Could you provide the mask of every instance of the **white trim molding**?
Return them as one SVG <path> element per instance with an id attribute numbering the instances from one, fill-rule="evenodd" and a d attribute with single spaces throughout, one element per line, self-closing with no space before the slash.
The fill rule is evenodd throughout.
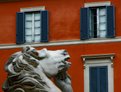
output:
<path id="1" fill-rule="evenodd" d="M 20 12 L 27 12 L 36 11 L 45 10 L 45 6 L 41 6 L 37 7 L 32 7 L 20 8 Z"/>
<path id="2" fill-rule="evenodd" d="M 0 44 L 0 49 L 7 49 L 20 48 L 24 47 L 26 45 L 30 45 L 34 47 L 49 46 L 59 46 L 68 45 L 72 45 L 87 44 L 97 44 L 108 43 L 121 42 L 121 37 L 117 37 L 115 38 L 110 39 L 106 38 L 101 39 L 100 37 L 100 39 L 96 39 L 82 40 L 70 40 L 66 41 L 68 40 L 63 41 L 59 41 L 44 43 L 36 43 L 26 44 L 28 43 L 19 45 L 13 44 Z"/>
<path id="3" fill-rule="evenodd" d="M 90 76 L 89 71 L 90 67 L 106 66 L 107 66 L 108 70 L 108 92 L 114 92 L 114 78 L 113 67 L 112 68 L 113 64 L 114 59 L 113 61 L 115 54 L 114 53 L 110 53 L 108 54 L 104 54 L 90 55 L 83 55 L 81 56 L 83 60 L 84 64 L 84 92 L 90 92 L 90 84 L 89 86 L 90 82 L 89 78 Z"/>
<path id="4" fill-rule="evenodd" d="M 113 61 L 115 54 L 116 53 L 110 53 L 108 54 L 99 54 L 87 55 L 83 55 L 81 56 L 85 64 L 86 62 L 87 64 L 86 60 L 95 59 L 103 59 L 108 58 L 112 60 L 110 61 Z"/>
<path id="5" fill-rule="evenodd" d="M 111 2 L 109 1 L 103 1 L 105 2 L 101 1 L 103 2 L 96 2 L 86 3 L 85 2 L 84 7 L 96 7 L 99 6 L 97 7 L 102 6 L 110 6 L 111 4 Z"/>

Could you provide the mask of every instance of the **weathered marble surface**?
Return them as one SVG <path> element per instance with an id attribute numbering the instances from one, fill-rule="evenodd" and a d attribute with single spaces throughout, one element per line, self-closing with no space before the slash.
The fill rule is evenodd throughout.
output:
<path id="1" fill-rule="evenodd" d="M 5 69 L 8 74 L 8 76 L 6 80 L 3 85 L 3 91 L 6 92 L 72 92 L 71 80 L 68 74 L 67 75 L 67 70 L 68 70 L 71 64 L 71 63 L 67 61 L 70 57 L 67 51 L 65 50 L 57 50 L 53 51 L 45 49 L 45 48 L 41 50 L 37 50 L 34 48 L 30 46 L 27 46 L 23 48 L 23 50 L 12 55 L 11 56 L 5 66 Z M 52 79 L 55 81 L 54 83 L 50 80 Z"/>

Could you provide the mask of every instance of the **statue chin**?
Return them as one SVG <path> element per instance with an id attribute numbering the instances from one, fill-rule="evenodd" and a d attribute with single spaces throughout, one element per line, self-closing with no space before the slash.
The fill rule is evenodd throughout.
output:
<path id="1" fill-rule="evenodd" d="M 70 57 L 67 51 L 65 50 L 56 50 L 54 51 L 48 50 L 45 48 L 41 50 L 37 50 L 34 48 L 30 46 L 27 46 L 23 48 L 22 51 L 12 54 L 5 66 L 5 69 L 8 74 L 8 76 L 2 87 L 3 91 L 6 92 L 73 92 L 71 84 L 71 79 L 67 72 L 71 65 L 71 63 L 67 61 Z M 54 83 L 49 79 L 53 78 L 55 81 L 55 83 Z"/>

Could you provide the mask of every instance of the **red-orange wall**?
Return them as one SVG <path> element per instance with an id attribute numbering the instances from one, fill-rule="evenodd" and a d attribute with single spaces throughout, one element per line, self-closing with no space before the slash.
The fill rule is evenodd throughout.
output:
<path id="1" fill-rule="evenodd" d="M 20 10 L 20 8 L 28 7 L 45 6 L 46 8 L 49 12 L 49 37 L 50 41 L 68 40 L 72 40 L 78 39 L 79 41 L 80 37 L 80 8 L 84 6 L 84 3 L 88 2 L 92 2 L 96 1 L 97 3 L 97 0 L 63 0 L 22 0 L 24 1 L 14 2 L 8 2 L 0 3 L 0 44 L 14 44 L 16 40 L 16 12 L 19 12 Z M 121 36 L 120 26 L 121 22 L 121 16 L 120 18 L 121 12 L 121 1 L 119 0 L 110 0 L 112 4 L 116 7 L 116 34 L 117 36 Z M 98 0 L 99 1 L 107 1 L 105 0 Z"/>
<path id="2" fill-rule="evenodd" d="M 29 0 L 31 1 L 16 2 L 0 3 L 0 37 L 0 44 L 6 44 L 15 43 L 16 35 L 16 12 L 19 12 L 20 10 L 20 8 L 27 7 L 45 6 L 46 8 L 49 12 L 49 37 L 50 41 L 57 40 L 62 40 L 67 39 L 65 40 L 72 39 L 79 39 L 79 34 L 80 36 L 79 29 L 79 25 L 80 8 L 82 5 L 82 1 L 77 0 L 81 3 L 74 2 L 69 0 L 59 0 L 61 1 L 55 0 Z"/>
<path id="3" fill-rule="evenodd" d="M 24 0 L 26 1 L 14 2 L 8 2 L 0 3 L 0 44 L 15 44 L 16 38 L 16 12 L 20 12 L 20 8 L 28 7 L 45 6 L 46 8 L 49 12 L 49 37 L 50 41 L 70 40 L 80 39 L 80 8 L 84 6 L 84 3 L 98 1 L 96 0 Z M 69 71 L 70 74 L 72 78 L 72 81 L 74 92 L 84 92 L 83 68 L 83 63 L 81 57 L 81 55 L 94 54 L 100 54 L 115 53 L 114 66 L 114 87 L 115 91 L 113 92 L 121 92 L 121 86 L 120 88 L 121 82 L 121 73 L 120 75 L 121 69 L 121 42 L 116 42 L 114 43 L 110 43 L 90 44 L 76 45 L 56 46 L 47 46 L 47 48 L 51 50 L 58 49 L 65 49 L 70 53 L 71 57 L 70 61 L 72 62 L 72 66 Z M 18 49 L 6 49 L 0 50 L 0 92 L 2 92 L 2 91 L 1 87 L 6 78 L 6 74 L 4 70 L 4 65 L 10 55 L 15 52 L 21 50 L 20 48 Z M 116 18 L 116 24 L 115 22 L 116 28 L 116 37 L 121 36 L 121 32 L 120 28 L 121 22 L 121 1 L 119 0 L 97 0 L 100 1 L 111 1 L 111 3 L 115 6 L 116 10 L 115 16 Z M 41 47 L 37 49 L 40 49 L 44 47 Z"/>
<path id="4" fill-rule="evenodd" d="M 82 60 L 81 55 L 94 54 L 102 54 L 115 53 L 115 58 L 113 62 L 114 62 L 114 87 L 115 91 L 113 92 L 121 92 L 121 86 L 120 88 L 121 82 L 121 42 L 117 42 L 119 43 L 110 43 L 94 44 L 89 44 L 77 45 L 73 45 L 57 46 L 46 46 L 46 48 L 50 50 L 65 49 L 68 51 L 71 57 L 70 62 L 72 62 L 72 65 L 69 71 L 69 73 L 72 79 L 72 83 L 74 91 L 75 92 L 84 92 L 84 74 L 83 76 L 84 72 L 84 69 Z M 10 55 L 15 52 L 20 50 L 22 49 L 8 49 L 4 50 L 0 50 L 0 67 L 1 65 L 0 70 L 0 85 L 1 87 L 6 78 L 6 74 L 4 70 L 4 65 Z M 36 48 L 38 49 L 42 49 L 44 47 L 38 47 L 40 48 Z M 1 88 L 0 91 L 1 92 L 2 92 Z"/>

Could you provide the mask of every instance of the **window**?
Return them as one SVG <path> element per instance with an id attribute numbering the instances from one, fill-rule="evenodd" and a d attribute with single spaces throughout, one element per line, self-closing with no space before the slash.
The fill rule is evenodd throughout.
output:
<path id="1" fill-rule="evenodd" d="M 90 11 L 90 37 L 93 38 L 99 38 L 106 37 L 106 28 L 107 30 L 106 25 L 106 8 L 104 7 L 101 7 L 97 8 L 91 8 Z"/>
<path id="2" fill-rule="evenodd" d="M 115 36 L 115 32 L 114 28 L 115 30 L 114 26 L 115 28 L 114 21 L 114 8 L 115 7 L 111 6 L 107 5 L 109 6 L 91 6 L 83 8 L 81 8 L 81 39 L 84 40 L 92 38 L 112 38 Z"/>
<path id="3" fill-rule="evenodd" d="M 113 59 L 115 54 L 103 54 L 99 55 L 86 55 L 82 56 L 84 63 L 84 92 L 114 92 L 114 81 L 113 77 L 114 79 L 113 70 Z"/>
<path id="4" fill-rule="evenodd" d="M 109 92 L 108 89 L 108 70 L 107 66 L 90 66 L 89 69 L 89 77 L 90 85 L 89 83 L 90 87 L 90 90 L 88 91 L 93 92 Z"/>
<path id="5" fill-rule="evenodd" d="M 18 12 L 17 15 L 17 23 L 16 21 L 17 25 L 16 23 L 17 27 L 16 26 L 17 30 L 16 41 L 17 44 L 32 43 L 44 42 L 48 42 L 48 11 L 44 10 L 36 10 L 34 8 L 32 12 L 32 10 L 30 11 L 25 10 L 24 12 L 22 11 L 23 12 Z"/>
<path id="6" fill-rule="evenodd" d="M 30 13 L 26 13 L 25 16 L 25 42 L 40 42 L 41 40 L 41 36 L 40 38 L 41 34 L 41 24 L 40 26 L 41 22 L 41 13 L 39 12 L 34 12 Z"/>

